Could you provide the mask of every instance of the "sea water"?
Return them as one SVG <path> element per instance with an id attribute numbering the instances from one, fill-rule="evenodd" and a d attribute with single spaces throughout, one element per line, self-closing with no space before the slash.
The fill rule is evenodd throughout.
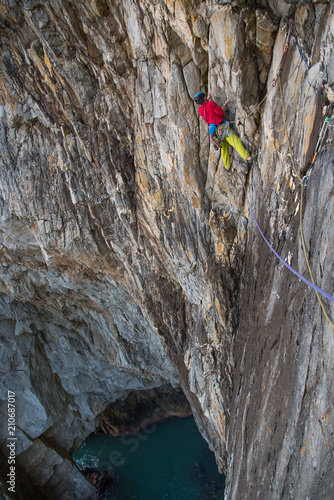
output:
<path id="1" fill-rule="evenodd" d="M 207 444 L 200 434 L 192 417 L 182 419 L 171 418 L 159 423 L 155 423 L 133 435 L 117 438 L 110 435 L 92 435 L 87 438 L 73 456 L 75 461 L 80 469 L 87 467 L 98 471 L 112 469 L 115 474 L 115 480 L 109 490 L 102 497 L 107 500 L 201 500 L 222 499 L 224 490 L 224 476 L 219 474 L 213 453 L 209 449 Z"/>

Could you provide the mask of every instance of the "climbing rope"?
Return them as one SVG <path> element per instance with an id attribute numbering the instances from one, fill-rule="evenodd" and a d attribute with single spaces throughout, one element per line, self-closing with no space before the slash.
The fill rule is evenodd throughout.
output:
<path id="1" fill-rule="evenodd" d="M 323 124 L 315 151 L 315 155 L 306 175 L 303 179 L 301 179 L 296 168 L 292 150 L 288 135 L 286 115 L 283 96 L 281 80 L 280 76 L 282 71 L 284 59 L 288 50 L 288 43 L 291 31 L 292 21 L 291 19 L 289 22 L 289 27 L 284 48 L 276 75 L 266 96 L 257 107 L 259 107 L 267 96 L 272 88 L 276 87 L 277 81 L 279 81 L 281 101 L 283 114 L 284 128 L 294 173 L 300 182 L 301 188 L 300 224 L 301 239 L 306 262 L 312 282 L 306 279 L 285 262 L 273 248 L 265 237 L 257 221 L 251 206 L 244 181 L 238 155 L 237 157 L 241 179 L 251 213 L 258 229 L 262 237 L 271 250 L 284 265 L 286 267 L 309 286 L 315 290 L 317 298 L 325 316 L 329 323 L 334 329 L 334 323 L 329 316 L 326 311 L 322 300 L 320 294 L 324 296 L 333 302 L 334 298 L 329 294 L 318 287 L 315 284 L 307 253 L 303 231 L 303 205 L 304 183 L 307 184 L 309 178 L 326 133 L 329 122 L 329 118 L 327 118 Z"/>
<path id="2" fill-rule="evenodd" d="M 300 274 L 287 263 L 275 250 L 268 241 L 264 235 L 258 223 L 252 208 L 247 192 L 238 155 L 237 156 L 238 165 L 243 187 L 246 197 L 252 216 L 259 231 L 263 239 L 270 249 L 283 264 L 286 267 L 294 274 L 306 284 L 331 301 L 334 302 L 334 297 L 329 294 L 325 291 L 320 288 L 316 285 L 308 280 Z M 233 135 L 232 135 L 235 150 L 236 148 L 234 141 Z"/>
<path id="3" fill-rule="evenodd" d="M 312 282 L 308 280 L 294 269 L 278 254 L 265 237 L 258 223 L 252 208 L 247 192 L 238 155 L 236 155 L 240 174 L 245 194 L 252 216 L 259 231 L 263 239 L 270 249 L 283 264 L 287 268 L 307 285 L 315 290 L 317 298 L 321 306 L 325 316 L 334 329 L 334 324 L 325 310 L 324 305 L 319 294 L 323 295 L 332 302 L 334 302 L 334 297 L 317 286 L 314 281 L 307 254 L 303 231 L 302 210 L 303 212 L 303 195 L 304 179 L 306 178 L 305 185 L 312 170 L 319 150 L 326 132 L 323 127 L 318 142 L 313 160 L 308 172 L 308 175 L 301 179 L 296 168 L 292 150 L 288 135 L 287 124 L 281 81 L 280 77 L 282 72 L 283 65 L 289 46 L 289 41 L 292 25 L 292 19 L 290 19 L 284 47 L 276 74 L 266 95 L 256 107 L 256 108 L 243 118 L 243 122 L 259 108 L 266 99 L 272 89 L 276 87 L 278 79 L 279 83 L 283 114 L 284 128 L 293 169 L 296 178 L 300 181 L 301 187 L 300 225 L 302 244 L 308 269 Z M 230 121 L 230 124 L 239 123 L 240 120 Z M 232 135 L 235 150 L 236 148 L 233 133 Z M 326 120 L 327 123 L 326 128 L 327 128 L 329 120 Z"/>
<path id="4" fill-rule="evenodd" d="M 249 113 L 244 117 L 243 116 L 242 121 L 246 122 L 245 121 L 249 116 L 254 115 L 256 111 L 262 104 L 267 98 L 272 89 L 276 87 L 277 80 L 278 80 L 281 74 L 284 60 L 288 50 L 289 46 L 289 40 L 291 32 L 292 23 L 292 19 L 290 19 L 289 22 L 288 27 L 288 31 L 285 40 L 284 49 L 283 49 L 281 57 L 276 74 L 272 82 L 272 84 L 264 97 L 260 102 L 254 109 L 254 110 Z M 235 120 L 228 123 L 232 124 L 234 123 L 238 123 L 242 120 Z"/>
<path id="5" fill-rule="evenodd" d="M 303 218 L 302 214 L 303 208 L 303 196 L 304 184 L 302 180 L 301 185 L 301 196 L 300 217 L 300 227 L 301 237 L 303 248 L 304 253 L 307 265 L 311 279 L 313 284 L 315 284 L 312 271 L 310 266 L 305 243 L 303 231 Z M 326 318 L 332 327 L 333 329 L 334 327 L 334 323 L 329 316 L 326 311 L 325 307 L 321 298 L 317 290 L 316 289 L 316 293 L 318 301 L 321 307 Z"/>
<path id="6" fill-rule="evenodd" d="M 271 86 L 267 92 L 265 96 L 256 107 L 255 107 L 253 111 L 252 111 L 244 117 L 241 119 L 245 122 L 246 119 L 250 116 L 254 114 L 255 114 L 256 111 L 262 104 L 266 99 L 271 91 L 273 87 Z M 240 123 L 241 121 L 240 119 L 238 120 L 231 121 L 228 123 L 232 124 L 236 123 Z"/>
<path id="7" fill-rule="evenodd" d="M 321 148 L 322 143 L 326 133 L 329 121 L 328 116 L 324 121 L 319 137 L 316 147 L 314 156 L 311 164 L 306 175 L 301 179 L 297 172 L 288 133 L 286 120 L 286 116 L 283 97 L 281 80 L 278 76 L 279 81 L 280 91 L 282 106 L 284 125 L 285 133 L 287 140 L 290 155 L 293 169 L 295 175 L 300 182 L 301 190 L 300 222 L 300 228 L 302 244 L 304 254 L 309 273 L 311 278 L 312 283 L 315 284 L 308 257 L 303 231 L 303 204 L 304 182 L 307 184 L 310 175 L 317 157 L 317 155 Z M 317 298 L 326 318 L 329 322 L 334 329 L 334 323 L 328 315 L 326 311 L 323 303 L 319 294 L 316 289 L 316 294 Z"/>

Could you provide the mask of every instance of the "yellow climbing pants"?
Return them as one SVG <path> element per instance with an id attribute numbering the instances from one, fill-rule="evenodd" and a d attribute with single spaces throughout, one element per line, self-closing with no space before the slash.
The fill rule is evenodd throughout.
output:
<path id="1" fill-rule="evenodd" d="M 229 152 L 229 144 L 233 146 L 237 151 L 241 157 L 245 160 L 250 156 L 249 152 L 245 149 L 239 137 L 231 130 L 230 135 L 224 139 L 223 144 L 221 148 L 221 153 L 225 168 L 228 170 L 230 169 L 231 163 Z M 232 136 L 233 133 L 233 138 Z"/>

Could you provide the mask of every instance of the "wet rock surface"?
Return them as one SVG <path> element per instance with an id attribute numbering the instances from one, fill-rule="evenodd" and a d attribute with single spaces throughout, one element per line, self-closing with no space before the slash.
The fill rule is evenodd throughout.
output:
<path id="1" fill-rule="evenodd" d="M 110 434 L 114 436 L 121 436 L 129 434 L 133 434 L 157 422 L 165 420 L 170 417 L 186 418 L 192 415 L 191 409 L 187 400 L 181 388 L 177 389 L 166 385 L 158 388 L 144 391 L 132 391 L 124 398 L 120 399 L 109 405 L 99 418 L 99 424 L 94 433 L 103 433 Z"/>
<path id="2" fill-rule="evenodd" d="M 131 392 L 171 386 L 184 391 L 200 430 L 215 452 L 219 468 L 227 472 L 226 498 L 325 498 L 333 488 L 333 341 L 333 330 L 322 312 L 314 292 L 287 271 L 271 253 L 257 231 L 244 194 L 241 174 L 256 218 L 273 248 L 309 279 L 299 233 L 300 182 L 312 159 L 324 117 L 324 106 L 333 103 L 333 6 L 328 2 L 195 2 L 71 0 L 38 2 L 2 1 L 0 13 L 1 56 L 0 135 L 1 144 L 0 231 L 1 400 L 6 409 L 8 389 L 16 393 L 17 437 L 17 468 L 36 492 L 43 491 L 47 498 L 90 498 L 94 490 L 71 462 L 71 454 L 97 425 L 102 411 Z M 333 130 L 330 126 L 303 197 L 303 223 L 308 255 L 316 284 L 333 293 Z M 239 164 L 233 151 L 231 172 L 226 171 L 218 154 L 210 145 L 206 123 L 199 116 L 192 97 L 198 90 L 209 91 L 220 106 L 229 96 L 228 120 L 249 150 L 259 150 L 253 165 Z M 284 51 L 289 20 L 292 19 L 290 42 L 276 87 L 272 87 Z M 7 415 L 1 411 L 1 443 L 6 454 Z M 333 318 L 333 306 L 324 298 L 324 307 Z"/>

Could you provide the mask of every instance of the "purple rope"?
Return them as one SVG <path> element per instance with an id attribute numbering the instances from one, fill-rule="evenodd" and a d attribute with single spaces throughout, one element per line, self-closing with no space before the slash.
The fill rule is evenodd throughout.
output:
<path id="1" fill-rule="evenodd" d="M 256 225 L 262 237 L 270 249 L 283 264 L 293 273 L 306 284 L 314 289 L 331 301 L 334 302 L 334 297 L 329 294 L 305 278 L 301 275 L 288 264 L 273 248 L 265 237 L 258 223 L 251 206 L 244 181 L 240 164 L 238 154 L 236 154 L 237 158 L 242 182 L 245 193 L 250 210 Z M 233 135 L 232 133 L 233 143 L 234 141 Z M 235 149 L 235 143 L 234 147 Z"/>

